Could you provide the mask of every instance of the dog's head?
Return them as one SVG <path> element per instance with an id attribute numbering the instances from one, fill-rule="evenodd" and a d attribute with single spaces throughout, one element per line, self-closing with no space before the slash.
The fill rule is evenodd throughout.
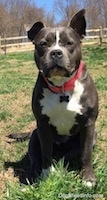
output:
<path id="1" fill-rule="evenodd" d="M 55 28 L 45 27 L 43 23 L 41 22 L 36 22 L 28 32 L 28 38 L 34 43 L 35 47 L 35 59 L 38 69 L 44 73 L 46 77 L 60 76 L 61 77 L 69 77 L 78 69 L 82 55 L 81 57 L 81 40 L 84 36 L 86 33 L 85 31 L 86 27 L 86 23 L 84 15 L 85 14 L 85 10 L 84 9 L 80 11 L 72 18 L 67 27 L 59 27 Z"/>

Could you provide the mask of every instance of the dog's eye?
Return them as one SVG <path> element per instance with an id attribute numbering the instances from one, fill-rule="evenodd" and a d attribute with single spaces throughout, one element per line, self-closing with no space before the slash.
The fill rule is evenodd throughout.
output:
<path id="1" fill-rule="evenodd" d="M 67 45 L 71 46 L 72 44 L 73 46 L 73 41 L 67 41 Z"/>
<path id="2" fill-rule="evenodd" d="M 47 42 L 45 41 L 41 41 L 40 44 L 41 47 L 46 47 L 47 46 Z"/>

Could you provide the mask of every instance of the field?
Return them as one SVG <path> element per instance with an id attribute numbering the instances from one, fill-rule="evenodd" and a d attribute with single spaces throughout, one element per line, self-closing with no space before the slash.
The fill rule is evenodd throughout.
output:
<path id="1" fill-rule="evenodd" d="M 97 178 L 97 182 L 96 186 L 91 189 L 86 188 L 82 183 L 82 181 L 77 171 L 75 170 L 68 172 L 66 168 L 63 168 L 63 160 L 56 164 L 56 174 L 50 173 L 48 178 L 41 179 L 35 184 L 31 186 L 29 185 L 25 185 L 26 180 L 25 178 L 28 171 L 29 162 L 27 154 L 28 141 L 16 141 L 7 137 L 10 133 L 25 133 L 30 132 L 34 129 L 36 124 L 31 109 L 31 99 L 32 91 L 37 75 L 37 70 L 34 63 L 33 58 L 33 52 L 14 53 L 0 56 L 0 125 L 0 200 L 41 200 L 76 199 L 80 199 L 87 200 L 85 199 L 106 200 L 107 198 L 107 46 L 99 47 L 95 46 L 83 47 L 83 59 L 87 64 L 89 71 L 93 78 L 97 87 L 99 95 L 99 116 L 96 125 L 96 129 L 98 133 L 98 138 L 97 143 L 94 149 L 93 156 L 93 164 L 95 172 Z"/>

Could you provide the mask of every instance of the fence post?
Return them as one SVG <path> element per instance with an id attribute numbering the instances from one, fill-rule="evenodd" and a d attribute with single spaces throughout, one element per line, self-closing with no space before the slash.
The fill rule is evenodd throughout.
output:
<path id="1" fill-rule="evenodd" d="M 4 41 L 4 46 L 5 56 L 7 52 L 7 45 L 6 47 L 7 41 L 6 40 L 6 36 L 5 34 Z"/>
<path id="2" fill-rule="evenodd" d="M 100 26 L 99 29 L 100 29 L 99 33 L 100 45 L 101 47 L 102 43 L 103 34 L 102 31 L 102 26 Z"/>
<path id="3" fill-rule="evenodd" d="M 1 51 L 1 35 L 0 37 L 0 53 Z"/>

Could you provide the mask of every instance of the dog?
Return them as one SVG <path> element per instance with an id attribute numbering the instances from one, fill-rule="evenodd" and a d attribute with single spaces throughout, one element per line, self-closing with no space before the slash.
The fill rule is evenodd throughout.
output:
<path id="1" fill-rule="evenodd" d="M 96 179 L 92 164 L 92 152 L 96 137 L 95 124 L 98 114 L 98 94 L 94 83 L 88 72 L 85 64 L 82 60 L 81 41 L 86 34 L 85 8 L 77 12 L 66 27 L 59 27 L 53 28 L 47 27 L 41 22 L 36 22 L 28 32 L 28 37 L 33 43 L 35 45 L 34 58 L 39 71 L 37 80 L 33 91 L 32 102 L 32 109 L 37 122 L 37 129 L 34 130 L 31 137 L 29 145 L 29 154 L 31 162 L 30 175 L 30 180 L 36 181 L 41 172 L 46 172 L 49 170 L 54 170 L 52 163 L 54 149 L 56 153 L 58 156 L 58 147 L 60 150 L 59 158 L 68 153 L 75 154 L 75 152 L 71 153 L 73 142 L 72 138 L 76 138 L 75 143 L 76 149 L 80 143 L 81 167 L 81 174 L 86 185 L 90 187 L 96 184 Z"/>

